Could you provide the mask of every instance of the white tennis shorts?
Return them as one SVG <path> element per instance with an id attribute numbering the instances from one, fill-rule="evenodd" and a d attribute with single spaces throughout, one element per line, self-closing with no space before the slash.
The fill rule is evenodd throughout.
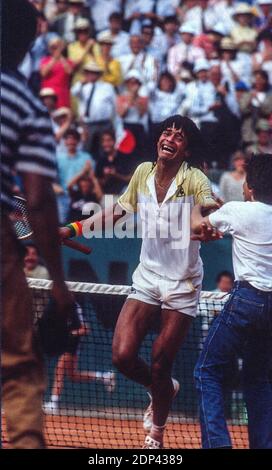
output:
<path id="1" fill-rule="evenodd" d="M 190 316 L 195 317 L 197 313 L 197 307 L 201 290 L 201 279 L 188 280 L 172 280 L 159 275 L 147 269 L 140 263 L 133 274 L 131 292 L 128 296 L 128 299 L 138 300 L 150 304 L 160 306 L 162 309 L 175 310 Z"/>

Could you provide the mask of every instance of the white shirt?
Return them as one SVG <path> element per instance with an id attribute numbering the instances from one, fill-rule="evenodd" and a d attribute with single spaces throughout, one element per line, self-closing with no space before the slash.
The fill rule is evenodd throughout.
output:
<path id="1" fill-rule="evenodd" d="M 183 42 L 182 42 L 170 48 L 168 55 L 168 68 L 169 72 L 176 76 L 181 70 L 183 61 L 187 61 L 193 64 L 197 60 L 205 57 L 204 51 L 202 49 L 191 44 L 187 45 Z"/>
<path id="2" fill-rule="evenodd" d="M 186 86 L 184 83 L 177 83 L 175 90 L 171 93 L 165 92 L 160 90 L 156 85 L 152 84 L 148 85 L 149 93 L 149 111 L 152 122 L 155 123 L 161 122 L 171 115 L 177 114 L 183 99 L 184 99 Z"/>
<path id="3" fill-rule="evenodd" d="M 78 82 L 72 87 L 71 91 L 72 95 L 77 97 L 79 100 L 79 116 L 84 117 L 87 122 L 110 120 L 114 119 L 115 114 L 115 105 L 116 95 L 114 89 L 112 85 L 98 80 L 95 84 L 95 88 L 88 112 L 88 116 L 89 117 L 85 118 L 86 105 L 87 106 L 90 94 L 94 85 L 93 83 L 89 83 L 82 85 L 82 83 Z"/>
<path id="4" fill-rule="evenodd" d="M 190 22 L 188 23 L 194 24 L 195 28 L 195 31 L 196 35 L 203 33 L 202 22 L 202 18 L 203 16 L 205 27 L 206 29 L 210 29 L 218 23 L 218 19 L 214 9 L 214 6 L 208 6 L 204 11 L 200 6 L 196 6 L 194 7 L 189 9 L 185 14 L 184 19 L 184 23 Z"/>
<path id="5" fill-rule="evenodd" d="M 230 202 L 221 207 L 220 209 L 209 216 L 210 223 L 224 233 L 230 233 L 233 238 L 233 262 L 235 279 L 239 281 L 246 281 L 256 288 L 265 291 L 272 291 L 272 205 L 265 204 L 257 201 L 255 202 Z"/>
<path id="6" fill-rule="evenodd" d="M 202 122 L 217 122 L 217 119 L 212 111 L 209 110 L 210 106 L 216 102 L 216 90 L 213 84 L 209 81 L 205 82 L 196 81 L 188 84 L 186 88 L 186 96 L 181 106 L 180 112 L 182 115 L 184 114 L 191 118 L 197 125 Z"/>
<path id="7" fill-rule="evenodd" d="M 106 32 L 112 34 L 113 38 L 114 36 L 114 41 L 115 41 L 111 49 L 111 56 L 114 58 L 118 58 L 123 55 L 128 54 L 131 52 L 129 44 L 129 41 L 130 37 L 128 33 L 124 31 L 120 31 L 117 35 L 113 35 L 109 29 L 107 29 Z"/>
<path id="8" fill-rule="evenodd" d="M 118 59 L 121 65 L 122 73 L 124 79 L 129 71 L 130 70 L 135 69 L 140 72 L 144 82 L 156 81 L 157 77 L 157 66 L 156 61 L 153 56 L 148 53 L 142 52 L 138 53 L 140 54 L 135 55 L 131 53 L 119 57 Z"/>
<path id="9" fill-rule="evenodd" d="M 96 31 L 98 32 L 109 27 L 109 16 L 114 12 L 121 12 L 121 0 L 87 0 L 90 8 L 91 16 L 94 22 Z"/>

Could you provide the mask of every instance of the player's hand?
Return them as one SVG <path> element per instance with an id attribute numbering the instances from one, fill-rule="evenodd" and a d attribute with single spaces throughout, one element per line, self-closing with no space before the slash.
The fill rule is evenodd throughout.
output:
<path id="1" fill-rule="evenodd" d="M 67 227 L 60 227 L 59 230 L 60 241 L 62 241 L 66 239 L 71 238 L 71 230 Z"/>
<path id="2" fill-rule="evenodd" d="M 67 319 L 71 316 L 72 318 L 72 314 L 75 302 L 73 294 L 69 291 L 65 283 L 66 282 L 54 282 L 53 285 L 51 294 L 56 303 L 57 307 L 57 309 L 56 313 L 62 317 L 63 318 Z"/>
<path id="3" fill-rule="evenodd" d="M 201 226 L 201 230 L 199 234 L 194 234 L 191 236 L 191 240 L 195 240 L 203 242 L 213 241 L 224 238 L 223 237 L 223 235 L 220 231 L 213 227 L 208 226 L 205 222 Z"/>

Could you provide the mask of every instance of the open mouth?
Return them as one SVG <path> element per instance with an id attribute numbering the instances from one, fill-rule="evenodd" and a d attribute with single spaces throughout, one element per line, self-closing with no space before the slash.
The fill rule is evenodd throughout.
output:
<path id="1" fill-rule="evenodd" d="M 168 144 L 162 144 L 161 146 L 161 150 L 162 150 L 164 154 L 171 156 L 173 156 L 176 152 L 176 147 Z"/>

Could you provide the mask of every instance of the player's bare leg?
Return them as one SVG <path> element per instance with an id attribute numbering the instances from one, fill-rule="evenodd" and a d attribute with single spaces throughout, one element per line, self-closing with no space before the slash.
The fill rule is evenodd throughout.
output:
<path id="1" fill-rule="evenodd" d="M 188 316 L 176 311 L 168 310 L 162 310 L 161 317 L 161 330 L 159 335 L 153 345 L 152 352 L 152 370 L 151 368 L 152 380 L 151 390 L 152 394 L 152 408 L 153 414 L 150 435 L 151 438 L 163 445 L 163 435 L 171 404 L 173 399 L 179 388 L 174 388 L 171 376 L 172 367 L 177 353 L 181 346 L 188 332 L 193 317 Z"/>
<path id="2" fill-rule="evenodd" d="M 113 344 L 113 364 L 127 377 L 146 387 L 151 387 L 151 372 L 150 368 L 142 359 L 137 356 L 142 342 L 150 327 L 155 314 L 159 315 L 159 307 L 138 300 L 128 299 L 124 305 L 119 316 L 114 333 Z"/>

